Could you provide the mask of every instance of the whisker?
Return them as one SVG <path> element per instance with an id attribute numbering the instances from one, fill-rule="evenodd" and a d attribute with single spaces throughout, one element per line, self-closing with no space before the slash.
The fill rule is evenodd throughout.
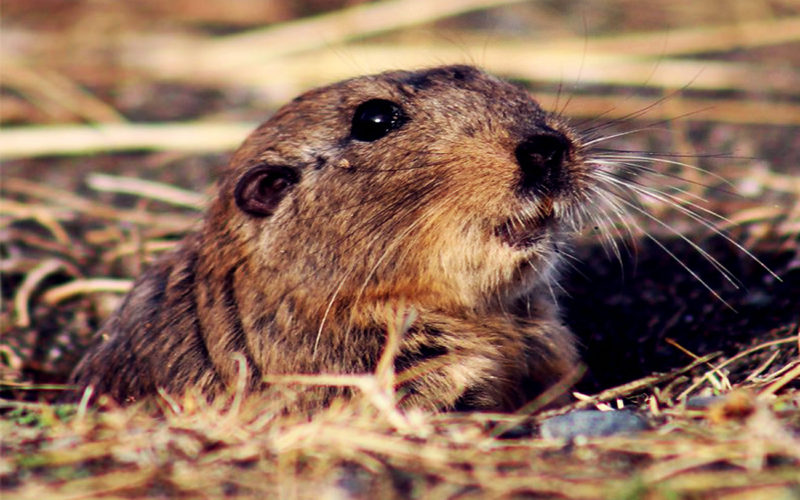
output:
<path id="1" fill-rule="evenodd" d="M 628 234 L 631 240 L 635 240 L 635 237 L 629 222 L 626 211 L 615 202 L 612 194 L 608 193 L 598 186 L 592 188 L 592 191 L 606 203 L 614 215 L 618 218 Z M 609 225 L 615 226 L 610 218 L 607 218 Z M 618 230 L 617 235 L 622 236 Z"/>
<path id="2" fill-rule="evenodd" d="M 654 129 L 651 127 L 644 127 L 616 133 L 609 135 L 605 135 L 596 137 L 587 141 L 582 144 L 584 148 L 591 148 L 595 144 L 622 137 L 628 136 L 645 131 L 649 131 Z"/>
<path id="3" fill-rule="evenodd" d="M 663 164 L 677 166 L 685 168 L 704 174 L 709 175 L 729 186 L 733 187 L 733 183 L 724 177 L 709 170 L 689 163 L 655 157 L 630 155 L 609 155 L 602 153 L 596 154 L 592 153 L 592 158 L 602 158 L 606 160 L 631 162 L 633 160 L 641 161 L 650 164 Z M 669 175 L 653 169 L 653 173 L 660 175 Z M 689 180 L 676 176 L 678 178 L 690 182 Z M 711 187 L 701 183 L 700 186 Z M 634 162 L 630 165 L 636 165 Z"/>
<path id="4" fill-rule="evenodd" d="M 688 244 L 714 266 L 721 275 L 737 289 L 741 288 L 741 283 L 735 277 L 724 265 L 700 246 L 692 241 L 685 235 L 678 231 L 668 224 L 651 214 L 645 209 L 618 196 L 617 198 L 620 202 L 666 229 L 669 232 L 677 236 Z M 637 228 L 641 229 L 640 225 L 636 225 Z M 644 233 L 646 234 L 652 238 L 649 233 Z M 706 287 L 708 286 L 703 282 Z"/>
<path id="5" fill-rule="evenodd" d="M 312 352 L 312 358 L 316 358 L 317 351 L 322 334 L 324 326 L 334 303 L 348 277 L 351 273 L 353 269 L 349 269 L 345 274 L 332 295 L 328 303 L 325 311 L 320 323 Z"/>
<path id="6" fill-rule="evenodd" d="M 654 152 L 643 150 L 634 150 L 615 148 L 602 148 L 594 147 L 590 150 L 594 153 L 617 153 L 626 157 L 633 155 L 640 155 L 654 160 L 662 158 L 688 158 L 695 159 L 699 158 L 708 159 L 754 159 L 756 158 L 745 156 L 735 155 L 728 153 L 688 153 L 666 152 Z"/>
<path id="7" fill-rule="evenodd" d="M 604 249 L 610 247 L 613 251 L 622 270 L 623 268 L 623 261 L 618 241 L 621 241 L 623 245 L 625 241 L 622 233 L 614 223 L 612 217 L 608 214 L 609 212 L 620 221 L 621 226 L 625 229 L 629 237 L 629 241 L 634 243 L 636 241 L 627 212 L 615 202 L 613 198 L 600 187 L 593 187 L 592 190 L 598 198 L 602 200 L 607 206 L 607 210 L 601 211 L 598 217 L 594 218 L 600 230 L 603 240 L 603 245 Z"/>
<path id="8" fill-rule="evenodd" d="M 710 190 L 716 190 L 720 192 L 728 194 L 727 190 L 721 190 L 712 185 L 697 181 L 685 178 L 679 175 L 662 172 L 653 167 L 632 162 L 624 162 L 601 160 L 593 160 L 594 164 L 606 167 L 615 167 L 615 170 L 620 170 L 624 172 L 638 176 L 644 173 L 652 174 L 661 177 L 677 180 L 687 184 L 704 188 Z M 706 202 L 710 201 L 698 194 L 692 193 L 685 189 L 675 185 L 668 188 L 684 193 L 688 196 Z M 618 178 L 623 179 L 622 175 L 616 174 Z M 606 171 L 611 172 L 611 170 Z"/>
<path id="9" fill-rule="evenodd" d="M 692 84 L 699 74 L 697 75 L 684 85 L 657 99 L 652 103 L 639 110 L 626 114 L 621 117 L 598 124 L 583 131 L 585 133 L 592 133 L 609 127 L 613 125 L 628 122 L 644 115 L 659 105 L 673 98 L 682 92 L 690 88 Z M 655 121 L 647 126 L 654 126 L 669 123 L 675 120 L 687 117 L 707 110 L 709 108 L 704 108 L 672 117 Z"/>
<path id="10" fill-rule="evenodd" d="M 693 277 L 710 293 L 727 307 L 734 311 L 736 311 L 727 301 L 694 270 L 664 244 L 657 238 L 635 221 L 629 222 L 642 234 L 654 243 L 671 258 Z M 645 210 L 622 198 L 616 197 L 619 201 L 635 211 L 663 226 L 671 232 L 678 236 L 711 262 L 732 285 L 738 289 L 739 287 L 735 281 L 731 280 L 729 272 L 715 258 L 689 239 L 655 217 L 650 214 Z"/>
<path id="11" fill-rule="evenodd" d="M 696 212 L 683 205 L 669 200 L 670 194 L 663 195 L 651 188 L 645 189 L 635 184 L 621 181 L 606 175 L 603 179 L 639 193 L 651 196 L 658 200 L 666 203 L 688 216 L 722 238 L 750 258 L 777 280 L 781 280 L 777 274 L 751 252 L 725 232 L 716 227 Z M 630 204 L 634 208 L 660 224 L 692 245 L 705 257 L 709 258 L 709 262 L 715 265 L 724 277 L 738 288 L 741 283 L 718 261 L 700 247 L 662 221 L 645 210 Z M 718 217 L 723 221 L 731 222 L 727 219 L 711 210 L 703 210 Z M 622 202 L 628 204 L 626 200 L 618 198 Z"/>
<path id="12" fill-rule="evenodd" d="M 668 192 L 664 190 L 644 185 L 633 180 L 624 179 L 617 176 L 612 173 L 597 173 L 598 177 L 602 177 L 606 180 L 606 176 L 613 177 L 616 181 L 626 185 L 635 186 L 640 189 L 641 194 L 655 198 L 665 202 L 675 208 L 685 207 L 687 205 L 700 212 L 702 212 L 723 222 L 730 223 L 732 221 L 721 214 L 689 200 Z M 704 198 L 684 190 L 675 186 L 669 187 L 688 197 L 694 198 L 704 202 L 709 201 Z M 661 199 L 657 196 L 662 196 L 667 199 Z M 693 212 L 697 215 L 700 216 L 698 212 Z"/>
<path id="13" fill-rule="evenodd" d="M 705 288 L 715 297 L 723 303 L 727 307 L 733 311 L 738 312 L 736 309 L 720 296 L 718 292 L 717 292 L 692 269 L 685 263 L 674 253 L 670 250 L 661 242 L 644 229 L 640 228 L 644 235 L 658 246 L 691 275 Z"/>

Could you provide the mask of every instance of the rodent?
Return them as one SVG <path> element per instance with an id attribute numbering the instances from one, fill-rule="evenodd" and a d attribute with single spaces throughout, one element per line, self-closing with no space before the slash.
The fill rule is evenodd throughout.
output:
<path id="1" fill-rule="evenodd" d="M 70 382 L 125 403 L 156 393 L 159 387 L 172 395 L 195 389 L 211 399 L 232 390 L 238 375 L 236 352 L 247 362 L 246 392 L 261 392 L 267 374 L 368 373 L 374 370 L 384 348 L 388 323 L 397 323 L 397 310 L 414 308 L 416 318 L 402 338 L 394 369 L 430 367 L 399 387 L 400 404 L 438 410 L 514 410 L 575 369 L 576 341 L 560 319 L 553 290 L 563 246 L 591 197 L 592 181 L 580 139 L 564 120 L 543 110 L 526 90 L 470 66 L 447 66 L 415 71 L 395 71 L 351 79 L 305 93 L 287 104 L 249 136 L 224 169 L 201 229 L 187 236 L 176 251 L 162 256 L 137 281 L 123 303 L 98 333 L 103 340 L 91 348 L 75 369 Z M 324 405 L 343 389 L 321 388 L 310 406 Z"/>

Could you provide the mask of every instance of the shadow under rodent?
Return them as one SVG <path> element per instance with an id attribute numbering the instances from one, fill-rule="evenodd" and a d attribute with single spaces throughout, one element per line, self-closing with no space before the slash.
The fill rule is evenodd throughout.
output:
<path id="1" fill-rule="evenodd" d="M 384 349 L 387 328 L 403 310 L 413 309 L 417 318 L 403 336 L 394 367 L 399 371 L 417 367 L 419 373 L 400 385 L 401 404 L 438 410 L 457 409 L 513 410 L 571 372 L 577 360 L 574 338 L 559 317 L 554 291 L 563 247 L 572 231 L 594 210 L 592 167 L 585 159 L 581 141 L 564 121 L 544 111 L 524 90 L 469 66 L 449 66 L 413 72 L 397 71 L 349 80 L 302 94 L 254 131 L 238 150 L 223 173 L 201 229 L 187 237 L 177 250 L 160 258 L 138 280 L 122 305 L 99 332 L 99 339 L 75 369 L 71 382 L 124 403 L 154 394 L 160 388 L 173 395 L 196 389 L 211 399 L 231 391 L 241 371 L 237 359 L 246 361 L 247 393 L 263 390 L 265 374 L 372 373 Z M 317 408 L 347 390 L 319 387 L 297 405 Z"/>

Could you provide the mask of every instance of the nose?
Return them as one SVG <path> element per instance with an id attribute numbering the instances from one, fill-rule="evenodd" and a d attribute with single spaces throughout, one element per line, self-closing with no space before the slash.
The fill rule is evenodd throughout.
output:
<path id="1" fill-rule="evenodd" d="M 566 136 L 556 130 L 546 130 L 529 136 L 518 145 L 515 151 L 515 155 L 522 172 L 522 179 L 521 186 L 523 190 L 554 192 L 560 188 L 565 181 L 564 161 L 569 156 L 571 143 Z"/>

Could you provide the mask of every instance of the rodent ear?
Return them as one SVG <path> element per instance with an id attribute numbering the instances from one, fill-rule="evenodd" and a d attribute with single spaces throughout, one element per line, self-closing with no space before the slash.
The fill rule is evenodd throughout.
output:
<path id="1" fill-rule="evenodd" d="M 235 202 L 240 209 L 251 215 L 262 217 L 272 215 L 280 202 L 290 190 L 293 185 L 299 182 L 299 174 L 295 169 L 285 166 L 263 165 L 252 169 L 244 174 L 239 181 L 234 192 Z"/>

